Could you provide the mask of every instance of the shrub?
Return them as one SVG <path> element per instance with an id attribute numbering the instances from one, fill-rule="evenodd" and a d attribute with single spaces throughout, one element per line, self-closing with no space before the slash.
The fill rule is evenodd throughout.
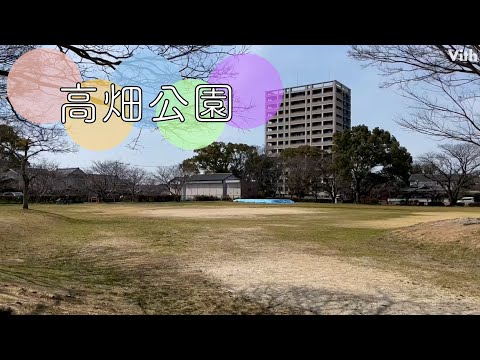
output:
<path id="1" fill-rule="evenodd" d="M 445 206 L 445 204 L 443 202 L 439 201 L 433 201 L 428 203 L 427 202 L 427 206 Z"/>
<path id="2" fill-rule="evenodd" d="M 137 201 L 140 202 L 168 202 L 179 201 L 179 196 L 175 196 L 170 194 L 164 194 L 162 195 L 153 195 L 155 196 L 147 195 L 138 195 L 137 197 Z"/>
<path id="3" fill-rule="evenodd" d="M 220 198 L 210 195 L 197 195 L 195 196 L 194 197 L 194 201 L 217 201 L 221 200 Z"/>
<path id="4" fill-rule="evenodd" d="M 472 203 L 469 203 L 468 206 L 471 207 L 480 207 L 480 202 L 476 202 Z"/>
<path id="5" fill-rule="evenodd" d="M 13 204 L 19 204 L 23 202 L 23 198 L 21 197 L 17 197 L 4 195 L 0 195 L 0 203 Z"/>

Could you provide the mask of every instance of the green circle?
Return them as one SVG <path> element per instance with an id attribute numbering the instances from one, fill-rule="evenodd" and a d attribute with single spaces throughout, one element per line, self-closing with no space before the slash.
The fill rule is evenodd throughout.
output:
<path id="1" fill-rule="evenodd" d="M 195 115 L 195 86 L 202 84 L 207 84 L 207 82 L 196 79 L 185 79 L 172 84 L 176 89 L 182 98 L 188 102 L 187 106 L 183 105 L 172 90 L 163 90 L 164 94 L 156 108 L 156 116 L 158 117 L 165 102 L 168 98 L 169 102 L 165 116 L 175 115 L 173 107 L 176 107 L 183 116 L 185 121 L 181 122 L 178 118 L 173 120 L 158 121 L 157 125 L 164 138 L 172 144 L 182 149 L 189 150 L 196 150 L 207 146 L 214 142 L 222 133 L 225 126 L 225 122 L 201 122 L 196 120 Z M 206 108 L 200 105 L 200 113 Z"/>

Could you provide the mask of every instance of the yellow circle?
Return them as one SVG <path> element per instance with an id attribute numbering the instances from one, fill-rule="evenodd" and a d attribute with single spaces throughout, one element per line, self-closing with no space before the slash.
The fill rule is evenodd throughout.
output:
<path id="1" fill-rule="evenodd" d="M 76 118 L 71 118 L 71 114 L 70 109 L 77 109 L 77 115 L 81 110 L 82 106 L 78 105 L 78 108 L 67 107 L 65 111 L 65 121 L 64 125 L 67 132 L 75 143 L 89 150 L 99 151 L 111 149 L 119 145 L 127 138 L 131 131 L 133 123 L 124 121 L 113 112 L 106 122 L 104 119 L 109 111 L 112 99 L 111 86 L 112 82 L 104 80 L 96 79 L 86 81 L 80 84 L 82 88 L 96 88 L 96 91 L 87 93 L 91 95 L 88 104 L 93 104 L 95 109 L 90 106 L 87 110 L 89 119 L 92 119 L 91 115 L 91 111 L 95 110 L 95 121 L 93 122 L 86 122 L 82 119 Z M 116 110 L 122 111 L 121 102 L 121 96 L 118 96 L 114 102 Z M 81 96 L 72 96 L 71 101 L 66 101 L 67 104 L 79 104 L 78 100 Z M 109 93 L 109 101 L 106 105 L 104 102 L 105 96 L 105 91 Z M 115 85 L 115 92 L 121 90 L 121 86 Z M 69 93 L 74 94 L 74 92 Z"/>

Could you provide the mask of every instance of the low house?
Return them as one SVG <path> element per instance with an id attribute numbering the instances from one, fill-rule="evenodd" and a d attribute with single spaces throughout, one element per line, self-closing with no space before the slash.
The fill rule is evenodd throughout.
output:
<path id="1" fill-rule="evenodd" d="M 2 169 L 0 172 L 0 194 L 4 192 L 9 192 L 13 191 L 15 192 L 22 191 L 22 186 L 21 177 L 15 170 L 9 169 Z"/>
<path id="2" fill-rule="evenodd" d="M 446 181 L 446 179 L 440 175 L 436 175 L 434 180 L 426 177 L 425 175 L 421 174 L 412 174 L 409 179 L 410 187 L 413 188 L 424 188 L 441 189 L 441 187 L 438 183 L 439 181 L 441 182 Z M 454 181 L 458 179 L 458 176 L 453 176 L 452 179 Z"/>
<path id="3" fill-rule="evenodd" d="M 198 196 L 210 196 L 222 199 L 228 198 L 232 199 L 241 198 L 241 179 L 230 173 L 215 173 L 213 174 L 200 174 L 194 175 L 185 179 L 182 189 L 181 196 L 182 200 L 193 200 Z"/>
<path id="4" fill-rule="evenodd" d="M 395 204 L 427 205 L 431 203 L 441 203 L 448 204 L 448 199 L 446 190 L 439 183 L 445 183 L 450 180 L 453 184 L 458 181 L 459 177 L 455 175 L 448 179 L 441 175 L 437 175 L 432 179 L 427 177 L 422 174 L 412 174 L 409 179 L 409 187 L 400 189 L 399 196 L 398 198 L 389 198 L 387 203 Z M 480 178 L 476 177 L 469 185 L 467 189 L 463 189 L 462 193 L 465 195 L 478 196 L 480 192 Z"/>

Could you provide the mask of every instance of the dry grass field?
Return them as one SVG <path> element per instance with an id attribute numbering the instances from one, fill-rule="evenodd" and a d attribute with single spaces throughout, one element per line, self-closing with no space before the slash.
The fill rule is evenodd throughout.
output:
<path id="1" fill-rule="evenodd" d="M 0 312 L 19 314 L 457 314 L 480 313 L 480 226 L 475 219 L 480 217 L 480 208 L 393 207 L 317 204 L 273 205 L 254 205 L 212 202 L 206 203 L 32 205 L 32 210 L 25 212 L 17 205 L 0 205 Z"/>

